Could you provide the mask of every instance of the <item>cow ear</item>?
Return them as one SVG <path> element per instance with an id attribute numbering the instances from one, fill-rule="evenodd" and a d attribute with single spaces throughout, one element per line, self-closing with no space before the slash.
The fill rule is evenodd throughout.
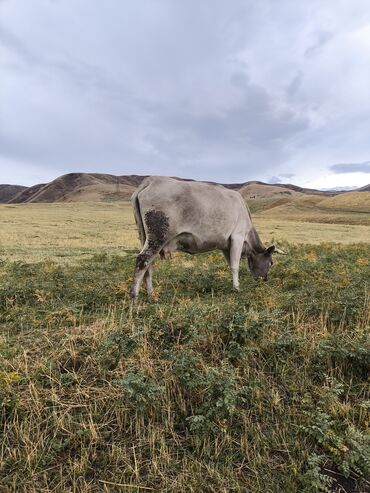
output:
<path id="1" fill-rule="evenodd" d="M 265 254 L 267 256 L 272 255 L 275 251 L 275 245 L 273 245 L 269 247 L 265 249 L 264 255 Z"/>

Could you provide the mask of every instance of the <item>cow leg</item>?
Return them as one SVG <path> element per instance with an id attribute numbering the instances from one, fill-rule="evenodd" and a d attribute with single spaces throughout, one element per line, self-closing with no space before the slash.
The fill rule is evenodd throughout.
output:
<path id="1" fill-rule="evenodd" d="M 144 275 L 144 279 L 146 284 L 146 287 L 148 295 L 151 295 L 153 291 L 152 279 L 153 263 L 153 261 L 148 267 Z"/>
<path id="2" fill-rule="evenodd" d="M 239 269 L 240 261 L 243 245 L 243 238 L 236 237 L 231 239 L 230 252 L 230 267 L 232 275 L 233 283 L 233 289 L 239 292 Z"/>
<path id="3" fill-rule="evenodd" d="M 136 266 L 133 283 L 130 289 L 130 295 L 133 299 L 138 295 L 142 281 L 148 269 L 151 268 L 151 265 L 156 255 L 160 252 L 161 246 L 156 249 L 151 248 L 147 243 L 137 257 L 136 262 Z M 149 277 L 149 281 L 147 281 L 147 288 L 149 283 L 149 287 L 151 287 L 151 270 L 148 275 Z"/>
<path id="4" fill-rule="evenodd" d="M 231 268 L 230 263 L 230 250 L 228 249 L 222 251 L 226 261 L 229 267 L 230 268 Z"/>

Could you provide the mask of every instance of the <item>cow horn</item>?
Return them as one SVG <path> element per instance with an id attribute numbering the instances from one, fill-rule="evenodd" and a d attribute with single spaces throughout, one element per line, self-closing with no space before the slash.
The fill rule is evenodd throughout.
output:
<path id="1" fill-rule="evenodd" d="M 287 255 L 287 252 L 283 251 L 283 250 L 276 247 L 275 248 L 274 253 L 275 253 L 283 255 Z"/>

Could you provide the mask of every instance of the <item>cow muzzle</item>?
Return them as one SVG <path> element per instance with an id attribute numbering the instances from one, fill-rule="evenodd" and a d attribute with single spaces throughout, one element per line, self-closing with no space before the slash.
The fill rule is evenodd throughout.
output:
<path id="1" fill-rule="evenodd" d="M 259 275 L 253 276 L 253 277 L 256 282 L 260 280 L 261 278 L 264 282 L 268 281 L 268 276 L 267 274 L 265 275 Z"/>

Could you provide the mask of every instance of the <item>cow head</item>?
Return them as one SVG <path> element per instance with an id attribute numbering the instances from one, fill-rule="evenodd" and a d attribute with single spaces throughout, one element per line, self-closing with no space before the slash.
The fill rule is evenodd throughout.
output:
<path id="1" fill-rule="evenodd" d="M 273 264 L 273 260 L 272 257 L 274 253 L 286 254 L 283 251 L 275 247 L 275 245 L 272 245 L 260 253 L 248 252 L 246 255 L 247 260 L 250 271 L 254 279 L 262 278 L 264 281 L 268 281 L 268 274 L 269 270 Z"/>

